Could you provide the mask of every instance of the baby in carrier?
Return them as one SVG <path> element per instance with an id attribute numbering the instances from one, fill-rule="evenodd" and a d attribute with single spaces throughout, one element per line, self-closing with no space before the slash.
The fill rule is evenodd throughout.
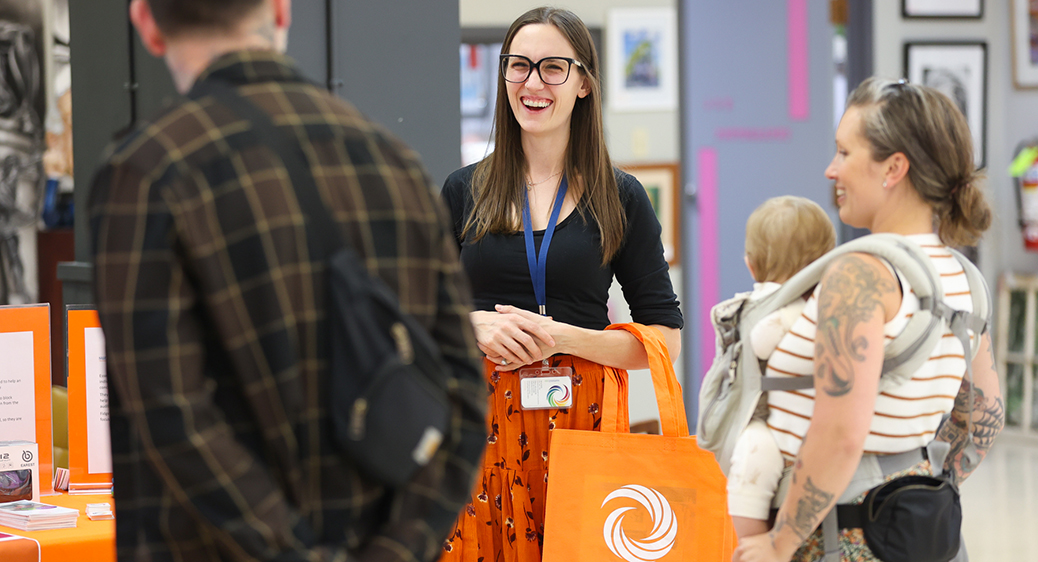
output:
<path id="1" fill-rule="evenodd" d="M 806 266 L 835 247 L 835 230 L 827 214 L 817 203 L 801 197 L 784 196 L 768 199 L 753 212 L 747 221 L 745 262 L 756 283 L 749 300 L 762 299 L 777 290 L 780 285 Z M 732 455 L 732 463 L 728 478 L 728 504 L 739 538 L 767 532 L 771 503 L 784 467 L 784 460 L 766 424 L 767 404 L 763 398 L 750 423 L 739 437 Z M 777 351 L 776 346 L 803 311 L 808 294 L 803 297 L 765 317 L 752 328 L 751 338 L 754 355 L 764 363 Z"/>

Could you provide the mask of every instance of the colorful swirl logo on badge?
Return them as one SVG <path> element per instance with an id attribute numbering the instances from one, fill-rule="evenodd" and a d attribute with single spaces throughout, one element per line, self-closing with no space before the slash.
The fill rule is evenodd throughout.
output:
<path id="1" fill-rule="evenodd" d="M 606 545 L 614 555 L 628 562 L 653 562 L 659 560 L 668 554 L 676 542 L 678 527 L 675 514 L 668 501 L 659 491 L 642 486 L 633 484 L 624 486 L 610 493 L 603 501 L 602 507 L 614 499 L 624 498 L 633 500 L 646 509 L 651 517 L 653 528 L 648 537 L 638 540 L 629 538 L 623 528 L 623 523 L 626 512 L 637 509 L 633 507 L 621 507 L 614 510 L 606 519 L 603 529 L 603 535 Z"/>
<path id="2" fill-rule="evenodd" d="M 547 398 L 551 407 L 570 407 L 570 390 L 564 386 L 554 385 L 548 389 Z"/>

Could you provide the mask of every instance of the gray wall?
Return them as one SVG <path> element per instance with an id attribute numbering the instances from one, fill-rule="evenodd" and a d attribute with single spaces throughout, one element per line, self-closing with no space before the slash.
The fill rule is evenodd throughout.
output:
<path id="1" fill-rule="evenodd" d="M 359 0 L 312 0 L 294 3 L 288 54 L 297 60 L 306 73 L 321 84 L 329 84 L 371 118 L 379 122 L 421 154 L 437 186 L 460 164 L 460 122 L 458 63 L 459 26 L 457 0 L 425 0 L 419 3 L 396 0 L 369 2 Z M 128 1 L 95 3 L 87 0 L 70 0 L 72 51 L 76 226 L 76 260 L 89 261 L 91 249 L 86 215 L 90 183 L 104 149 L 116 133 L 151 115 L 177 97 L 164 63 L 146 54 L 130 27 L 127 15 Z"/>
<path id="2" fill-rule="evenodd" d="M 439 186 L 461 164 L 459 51 L 460 39 L 458 0 L 378 0 L 333 0 L 332 67 L 335 79 L 343 81 L 335 91 L 352 102 L 369 117 L 385 126 L 420 153 L 435 185 Z"/>
<path id="3" fill-rule="evenodd" d="M 716 150 L 717 174 L 716 217 L 699 213 L 708 199 L 700 189 L 697 202 L 687 197 L 684 203 L 683 261 L 685 270 L 686 328 L 682 355 L 687 376 L 687 389 L 697 389 L 700 376 L 713 357 L 713 334 L 708 321 L 709 305 L 753 286 L 743 261 L 746 221 L 751 211 L 768 197 L 787 194 L 809 197 L 827 209 L 835 221 L 830 184 L 822 174 L 833 153 L 832 93 L 833 89 L 832 28 L 828 21 L 828 1 L 806 0 L 808 37 L 809 116 L 805 121 L 791 118 L 788 92 L 787 5 L 796 2 L 760 2 L 756 0 L 682 0 L 680 4 L 682 23 L 682 103 L 683 166 L 687 192 L 698 190 L 699 156 L 702 149 Z M 719 258 L 717 271 L 701 267 L 703 238 L 700 229 L 711 219 L 716 220 L 718 235 L 715 249 Z M 684 393 L 691 417 L 697 392 L 693 391 Z M 768 140 L 748 140 L 744 136 L 759 133 L 781 137 Z M 722 138 L 724 131 L 741 131 L 742 138 Z M 718 295 L 707 294 L 714 279 Z"/>

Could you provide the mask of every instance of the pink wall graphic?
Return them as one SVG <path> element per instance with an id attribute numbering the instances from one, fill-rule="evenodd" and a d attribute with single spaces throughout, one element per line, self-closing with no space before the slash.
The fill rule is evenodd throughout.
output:
<path id="1" fill-rule="evenodd" d="M 788 0 L 788 78 L 789 114 L 791 119 L 798 121 L 805 121 L 809 119 L 810 109 L 809 52 L 808 47 L 808 13 L 807 0 Z"/>
<path id="2" fill-rule="evenodd" d="M 711 308 L 720 301 L 719 278 L 719 239 L 717 150 L 711 147 L 703 147 L 698 151 L 696 168 L 698 172 L 697 182 L 698 188 L 697 202 L 699 217 L 699 229 L 698 233 L 699 255 L 698 273 L 699 279 L 699 315 L 701 344 L 700 351 L 700 371 L 693 380 L 697 380 L 710 369 L 715 353 L 714 335 L 710 312 Z"/>

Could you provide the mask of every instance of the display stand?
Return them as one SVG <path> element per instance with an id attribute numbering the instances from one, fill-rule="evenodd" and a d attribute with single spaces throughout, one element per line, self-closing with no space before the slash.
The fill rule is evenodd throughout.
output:
<path id="1" fill-rule="evenodd" d="M 92 306 L 67 305 L 66 312 L 67 339 L 69 430 L 69 494 L 83 493 L 94 494 L 112 490 L 112 463 L 109 427 L 109 405 L 104 338 L 96 309 Z"/>
<path id="2" fill-rule="evenodd" d="M 37 443 L 40 480 L 39 485 L 41 495 L 53 495 L 53 444 L 52 440 L 50 326 L 49 305 L 45 303 L 20 306 L 0 306 L 0 357 L 3 367 L 0 371 L 0 441 L 31 441 Z"/>

